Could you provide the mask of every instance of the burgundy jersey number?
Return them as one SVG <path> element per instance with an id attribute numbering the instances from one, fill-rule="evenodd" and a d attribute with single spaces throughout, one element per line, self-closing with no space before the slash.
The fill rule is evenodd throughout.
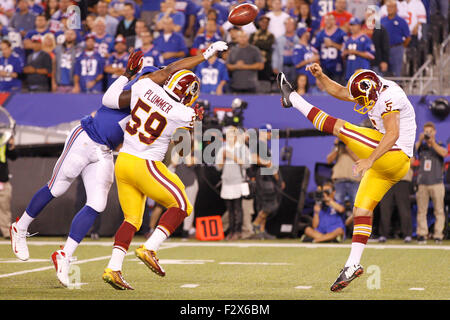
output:
<path id="1" fill-rule="evenodd" d="M 167 119 L 163 116 L 157 112 L 152 112 L 148 117 L 146 121 L 143 126 L 145 133 L 139 132 L 138 136 L 140 141 L 148 145 L 152 144 L 162 133 L 167 124 Z M 131 135 L 135 135 L 138 131 L 141 126 L 142 122 L 141 117 L 140 119 L 136 113 L 140 108 L 149 114 L 151 107 L 146 104 L 141 100 L 139 99 L 131 113 L 131 118 L 135 124 L 131 125 L 131 121 L 128 122 L 126 126 L 126 131 Z M 157 121 L 157 125 L 155 126 L 155 121 Z M 147 133 L 148 135 L 144 134 Z"/>

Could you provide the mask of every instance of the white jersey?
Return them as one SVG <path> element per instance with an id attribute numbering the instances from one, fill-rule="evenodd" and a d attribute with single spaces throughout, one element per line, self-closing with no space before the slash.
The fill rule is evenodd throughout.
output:
<path id="1" fill-rule="evenodd" d="M 167 94 L 163 88 L 147 77 L 136 82 L 131 89 L 131 118 L 126 127 L 123 145 L 120 152 L 127 153 L 146 160 L 161 161 L 164 159 L 166 153 L 173 134 L 179 128 L 192 128 L 195 117 L 195 113 L 193 109 L 175 101 Z"/>
<path id="2" fill-rule="evenodd" d="M 399 111 L 400 115 L 400 120 L 399 137 L 394 146 L 401 149 L 407 156 L 412 157 L 413 153 L 414 143 L 416 135 L 416 129 L 415 112 L 413 107 L 402 88 L 394 82 L 379 77 L 383 85 L 388 87 L 381 92 L 379 97 L 373 108 L 368 112 L 368 116 L 376 129 L 385 135 L 386 131 L 383 122 L 383 117 L 384 115 L 393 111 Z"/>

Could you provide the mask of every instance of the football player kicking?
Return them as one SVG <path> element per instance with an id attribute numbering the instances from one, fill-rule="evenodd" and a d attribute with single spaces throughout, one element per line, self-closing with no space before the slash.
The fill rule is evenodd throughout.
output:
<path id="1" fill-rule="evenodd" d="M 162 161 L 166 153 L 172 136 L 177 128 L 191 129 L 195 120 L 202 118 L 202 110 L 190 107 L 198 97 L 200 90 L 200 81 L 190 69 L 212 57 L 216 52 L 227 50 L 226 42 L 219 41 L 212 44 L 203 54 L 179 60 L 162 69 L 142 77 L 132 86 L 131 90 L 123 90 L 124 85 L 128 82 L 127 76 L 121 76 L 108 88 L 103 97 L 103 105 L 117 109 L 131 106 L 131 118 L 126 127 L 123 146 L 117 159 L 115 171 L 120 205 L 124 214 L 124 221 L 116 233 L 111 258 L 102 276 L 103 280 L 116 289 L 125 290 L 133 290 L 132 286 L 126 282 L 121 272 L 124 258 L 135 233 L 141 227 L 146 197 L 150 198 L 168 209 L 163 213 L 155 230 L 149 239 L 134 252 L 156 275 L 165 276 L 165 272 L 155 255 L 160 246 L 176 229 L 191 212 L 192 207 L 185 193 L 185 187 L 177 175 L 168 170 Z"/>
<path id="2" fill-rule="evenodd" d="M 85 205 L 74 217 L 71 224 L 69 235 L 63 248 L 54 252 L 51 257 L 55 266 L 57 278 L 64 287 L 70 286 L 69 275 L 70 263 L 74 260 L 73 254 L 80 243 L 94 223 L 99 213 L 103 212 L 106 206 L 108 194 L 114 178 L 114 167 L 113 150 L 119 149 L 123 142 L 124 128 L 130 117 L 130 108 L 115 110 L 102 106 L 93 116 L 88 116 L 82 119 L 80 124 L 73 129 L 66 140 L 63 151 L 55 166 L 50 181 L 35 194 L 25 211 L 10 227 L 11 243 L 14 254 L 21 260 L 28 260 L 29 252 L 26 240 L 28 227 L 38 216 L 49 202 L 65 193 L 76 178 L 81 174 L 86 191 L 87 200 Z M 127 86 L 131 86 L 140 76 L 159 69 L 154 67 L 145 67 Z M 131 72 L 128 65 L 127 73 Z"/>
<path id="3" fill-rule="evenodd" d="M 372 71 L 363 69 L 357 70 L 348 81 L 347 88 L 335 82 L 326 76 L 318 64 L 312 64 L 308 69 L 324 87 L 329 94 L 341 100 L 356 102 L 354 110 L 367 115 L 376 129 L 359 127 L 343 120 L 332 117 L 309 103 L 293 90 L 291 85 L 287 82 L 283 73 L 277 74 L 277 80 L 282 96 L 282 105 L 286 108 L 293 106 L 309 119 L 318 130 L 335 135 L 353 151 L 359 158 L 355 165 L 355 174 L 363 176 L 355 198 L 353 214 L 354 222 L 351 251 L 348 259 L 335 282 L 331 285 L 331 291 L 339 291 L 347 286 L 350 282 L 363 273 L 363 268 L 359 263 L 366 244 L 371 234 L 373 210 L 388 190 L 408 172 L 416 134 L 416 126 L 414 109 L 403 90 L 395 83 L 382 78 Z"/>

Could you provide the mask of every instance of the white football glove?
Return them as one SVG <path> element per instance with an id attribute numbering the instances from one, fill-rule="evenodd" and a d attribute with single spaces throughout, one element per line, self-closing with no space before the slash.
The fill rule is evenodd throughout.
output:
<path id="1" fill-rule="evenodd" d="M 224 51 L 228 49 L 228 46 L 226 42 L 222 41 L 218 41 L 216 42 L 215 42 L 208 47 L 203 54 L 203 55 L 206 61 L 207 60 L 213 56 L 217 52 Z"/>

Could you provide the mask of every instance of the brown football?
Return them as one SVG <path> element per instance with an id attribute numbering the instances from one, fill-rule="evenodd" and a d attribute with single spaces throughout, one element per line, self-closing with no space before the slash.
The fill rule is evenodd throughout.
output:
<path id="1" fill-rule="evenodd" d="M 252 22 L 256 17 L 258 13 L 258 8 L 254 5 L 249 3 L 245 3 L 235 7 L 230 13 L 228 17 L 228 21 L 234 25 L 241 26 L 246 25 Z"/>

